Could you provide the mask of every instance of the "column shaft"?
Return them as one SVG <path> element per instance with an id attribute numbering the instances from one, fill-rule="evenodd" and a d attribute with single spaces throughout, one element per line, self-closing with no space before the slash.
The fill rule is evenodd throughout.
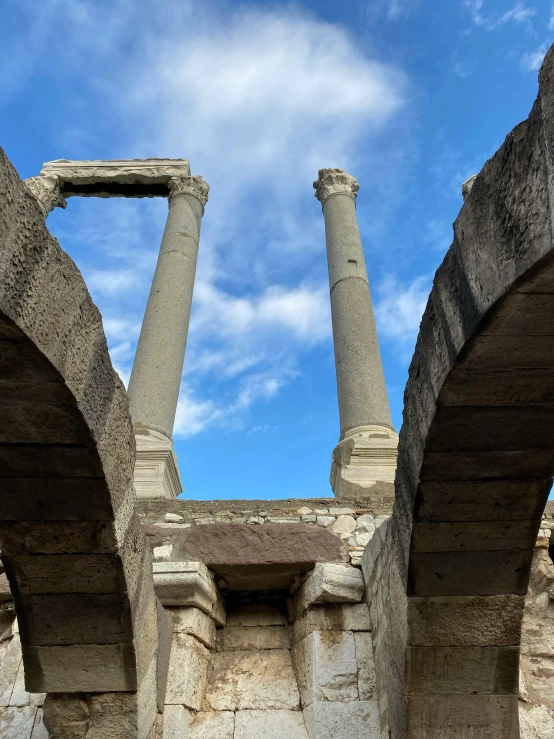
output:
<path id="1" fill-rule="evenodd" d="M 354 428 L 366 425 L 383 425 L 392 428 L 392 423 L 377 335 L 363 251 L 356 216 L 354 199 L 346 194 L 334 194 L 325 201 L 323 208 L 325 224 L 335 358 L 339 407 L 341 437 Z"/>
<path id="2" fill-rule="evenodd" d="M 185 354 L 197 260 L 200 228 L 203 211 L 203 205 L 198 198 L 190 194 L 177 192 L 170 197 L 168 216 L 155 273 L 141 330 L 128 390 L 131 414 L 137 434 L 144 428 L 159 432 L 171 440 L 177 405 Z"/>
<path id="3" fill-rule="evenodd" d="M 394 494 L 393 484 L 396 464 L 398 438 L 393 428 L 378 341 L 367 274 L 355 209 L 355 199 L 359 186 L 353 177 L 339 169 L 324 169 L 319 171 L 319 179 L 314 184 L 317 198 L 321 201 L 324 213 L 337 384 L 340 421 L 340 441 L 333 451 L 330 480 L 333 491 L 339 497 L 378 494 L 383 499 Z"/>

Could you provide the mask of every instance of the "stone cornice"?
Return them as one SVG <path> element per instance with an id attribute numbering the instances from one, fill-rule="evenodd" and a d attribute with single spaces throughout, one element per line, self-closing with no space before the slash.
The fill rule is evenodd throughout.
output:
<path id="1" fill-rule="evenodd" d="M 314 188 L 316 189 L 315 196 L 323 205 L 331 196 L 339 194 L 350 196 L 355 201 L 359 189 L 359 185 L 354 177 L 340 169 L 334 168 L 328 168 L 326 169 L 320 169 L 318 173 L 318 180 L 313 183 Z"/>
<path id="2" fill-rule="evenodd" d="M 209 186 L 201 176 L 186 176 L 182 177 L 175 177 L 170 180 L 168 184 L 169 190 L 169 201 L 174 196 L 178 194 L 186 194 L 194 197 L 204 206 L 208 200 Z"/>
<path id="3" fill-rule="evenodd" d="M 25 179 L 24 183 L 29 191 L 36 199 L 45 217 L 56 207 L 66 208 L 67 204 L 60 187 L 59 177 L 53 176 L 40 175 Z"/>

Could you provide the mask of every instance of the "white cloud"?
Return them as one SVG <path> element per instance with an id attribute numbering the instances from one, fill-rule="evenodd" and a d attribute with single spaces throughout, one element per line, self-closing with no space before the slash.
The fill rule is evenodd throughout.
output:
<path id="1" fill-rule="evenodd" d="M 403 355 L 414 346 L 423 312 L 425 308 L 430 291 L 431 283 L 430 276 L 420 276 L 407 283 L 401 282 L 389 274 L 377 287 L 378 298 L 375 312 L 380 338 L 395 343 Z"/>
<path id="2" fill-rule="evenodd" d="M 554 4 L 553 2 L 550 12 L 550 16 L 548 26 L 548 30 L 554 30 Z"/>
<path id="3" fill-rule="evenodd" d="M 545 55 L 549 47 L 549 43 L 544 43 L 537 49 L 523 54 L 521 61 L 521 67 L 527 71 L 538 71 L 542 64 Z"/>
<path id="4" fill-rule="evenodd" d="M 259 401 L 266 401 L 274 397 L 285 381 L 284 377 L 275 377 L 268 374 L 261 373 L 250 375 L 244 378 L 237 393 L 229 399 L 207 400 L 198 400 L 190 386 L 183 382 L 179 398 L 174 429 L 174 438 L 185 439 L 198 433 L 209 427 L 215 427 L 229 429 L 244 429 L 244 413 L 249 410 L 253 404 Z"/>
<path id="5" fill-rule="evenodd" d="M 37 24 L 35 2 L 21 0 L 19 7 L 29 20 L 25 52 L 29 69 L 47 54 L 51 64 L 61 66 L 78 81 L 80 95 L 92 96 L 109 136 L 87 136 L 86 117 L 80 117 L 82 130 L 75 136 L 74 116 L 67 116 L 68 140 L 62 125 L 58 142 L 77 147 L 59 155 L 90 158 L 166 156 L 190 158 L 193 173 L 201 173 L 211 186 L 202 232 L 183 387 L 175 429 L 183 437 L 210 427 L 239 424 L 254 404 L 273 398 L 299 373 L 311 350 L 331 340 L 322 215 L 311 186 L 320 167 L 339 166 L 359 175 L 370 161 L 373 174 L 394 147 L 389 127 L 408 98 L 408 81 L 399 69 L 369 56 L 345 29 L 292 6 L 250 6 L 218 0 L 171 0 L 154 4 L 141 0 L 114 0 L 109 5 L 88 0 L 42 0 L 40 12 L 40 34 L 30 35 Z M 104 200 L 96 210 L 71 203 L 65 217 L 80 213 L 78 232 L 67 228 L 60 241 L 87 244 L 85 274 L 95 299 L 108 319 L 104 324 L 119 373 L 127 378 L 137 334 L 165 218 L 163 205 L 141 201 L 124 207 Z M 382 6 L 388 17 L 396 17 L 416 3 L 390 0 Z"/>
<path id="6" fill-rule="evenodd" d="M 530 26 L 531 20 L 536 14 L 535 7 L 528 7 L 524 1 L 519 2 L 500 16 L 496 16 L 485 15 L 484 10 L 484 0 L 463 0 L 463 4 L 469 13 L 473 24 L 489 31 L 497 30 L 499 28 L 510 22 L 521 24 L 525 23 Z"/>

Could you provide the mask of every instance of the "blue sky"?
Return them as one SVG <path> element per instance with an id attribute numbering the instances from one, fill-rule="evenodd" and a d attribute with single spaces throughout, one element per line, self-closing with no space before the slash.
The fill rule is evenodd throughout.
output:
<path id="1" fill-rule="evenodd" d="M 547 47 L 554 41 L 554 7 L 547 0 L 361 0 L 284 3 L 201 0 L 0 0 L 0 141 L 22 178 L 38 174 L 43 161 L 59 158 L 82 159 L 186 157 L 212 187 L 203 222 L 192 318 L 174 439 L 187 498 L 273 498 L 329 495 L 330 455 L 339 435 L 322 213 L 311 188 L 319 167 L 338 166 L 356 176 L 360 184 L 358 210 L 394 421 L 400 428 L 403 389 L 420 319 L 434 273 L 451 241 L 451 225 L 461 205 L 460 185 L 494 153 L 512 127 L 527 116 L 537 92 L 537 72 Z M 47 225 L 80 268 L 103 315 L 113 363 L 126 382 L 128 378 L 167 211 L 166 201 L 70 199 L 68 209 L 50 214 Z"/>

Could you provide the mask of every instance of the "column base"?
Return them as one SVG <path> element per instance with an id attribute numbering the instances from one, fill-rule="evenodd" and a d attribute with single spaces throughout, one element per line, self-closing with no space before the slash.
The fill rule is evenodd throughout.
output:
<path id="1" fill-rule="evenodd" d="M 134 473 L 134 482 L 137 499 L 175 499 L 182 491 L 182 485 L 178 468 L 177 459 L 173 449 L 172 441 L 162 434 L 156 431 L 141 428 L 140 433 L 135 433 L 136 447 L 136 459 Z"/>
<path id="2" fill-rule="evenodd" d="M 375 425 L 356 427 L 347 432 L 345 436 L 333 450 L 330 477 L 331 486 L 335 496 L 344 498 L 364 496 L 370 496 L 376 493 L 383 493 L 394 496 L 394 481 L 396 469 L 398 449 L 398 436 L 391 428 Z"/>

